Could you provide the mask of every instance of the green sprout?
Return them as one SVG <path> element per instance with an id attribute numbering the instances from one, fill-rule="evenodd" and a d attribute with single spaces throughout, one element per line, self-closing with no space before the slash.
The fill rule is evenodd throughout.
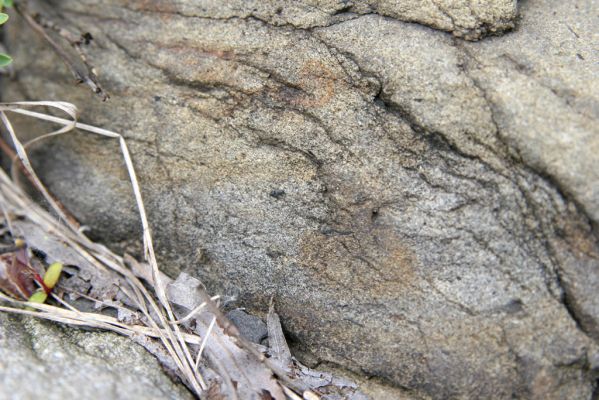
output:
<path id="1" fill-rule="evenodd" d="M 44 303 L 50 294 L 57 283 L 59 279 L 63 268 L 63 264 L 56 262 L 50 265 L 46 271 L 44 275 L 43 279 L 40 283 L 42 287 L 32 294 L 28 300 L 29 302 L 36 303 Z"/>
<path id="2" fill-rule="evenodd" d="M 3 25 L 9 18 L 9 16 L 1 11 L 6 7 L 12 7 L 13 5 L 13 0 L 0 0 L 0 25 Z M 0 67 L 3 67 L 8 65 L 12 62 L 12 58 L 8 55 L 3 53 L 0 53 Z"/>

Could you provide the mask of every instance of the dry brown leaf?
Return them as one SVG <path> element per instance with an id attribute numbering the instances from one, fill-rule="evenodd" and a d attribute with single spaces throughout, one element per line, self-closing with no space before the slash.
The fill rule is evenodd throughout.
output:
<path id="1" fill-rule="evenodd" d="M 10 253 L 0 255 L 0 290 L 18 299 L 28 299 L 37 288 L 34 279 L 36 272 L 31 266 L 28 261 L 27 251 L 24 248 Z"/>
<path id="2" fill-rule="evenodd" d="M 240 399 L 262 399 L 266 393 L 274 399 L 285 399 L 285 395 L 270 369 L 263 363 L 239 345 L 239 337 L 228 334 L 227 329 L 229 325 L 223 325 L 220 318 L 216 319 L 217 323 L 213 325 L 210 335 L 207 335 L 209 327 L 216 316 L 208 310 L 200 313 L 195 317 L 195 325 L 194 330 L 199 336 L 207 338 L 205 353 L 210 364 L 219 371 L 226 371 L 238 394 Z M 200 281 L 182 272 L 177 279 L 168 286 L 167 293 L 171 301 L 189 312 L 206 300 L 203 291 L 203 286 Z M 181 313 L 182 318 L 185 313 Z"/>
<path id="3" fill-rule="evenodd" d="M 293 358 L 286 342 L 278 314 L 275 311 L 274 304 L 271 304 L 267 318 L 267 323 L 269 338 L 269 353 L 273 362 L 279 362 L 282 368 L 286 368 L 292 381 L 297 382 L 297 386 L 309 387 L 312 392 L 303 392 L 304 399 L 316 399 L 321 398 L 324 400 L 328 399 L 347 400 L 365 400 L 369 397 L 358 391 L 358 387 L 355 383 L 343 378 L 337 377 L 330 373 L 311 369 L 303 365 Z M 322 396 L 315 395 L 315 392 Z"/>
<path id="4" fill-rule="evenodd" d="M 290 371 L 292 366 L 292 356 L 283 333 L 282 328 L 278 314 L 275 311 L 274 304 L 271 303 L 267 317 L 267 325 L 269 345 L 269 353 L 273 359 L 279 361 L 282 367 Z"/>

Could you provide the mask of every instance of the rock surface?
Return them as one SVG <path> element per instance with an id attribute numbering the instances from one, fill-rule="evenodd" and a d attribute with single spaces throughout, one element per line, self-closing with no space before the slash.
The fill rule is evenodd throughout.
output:
<path id="1" fill-rule="evenodd" d="M 163 373 L 156 359 L 141 347 L 131 345 L 130 340 L 111 333 L 94 333 L 61 327 L 48 322 L 0 314 L 0 399 L 81 399 L 194 399 L 182 385 L 176 385 Z"/>
<path id="2" fill-rule="evenodd" d="M 469 43 L 455 36 L 477 39 L 487 33 L 503 31 L 517 22 L 514 1 L 336 2 L 281 1 L 197 2 L 119 1 L 64 1 L 52 3 L 51 15 L 71 30 L 90 31 L 95 39 L 88 50 L 112 99 L 102 104 L 84 89 L 70 86 L 67 72 L 33 35 L 14 22 L 8 40 L 19 71 L 18 81 L 8 84 L 3 98 L 59 99 L 75 102 L 83 111 L 83 120 L 125 134 L 136 164 L 165 271 L 184 270 L 201 278 L 215 292 L 238 295 L 242 306 L 264 312 L 272 295 L 297 351 L 305 358 L 332 364 L 384 380 L 414 398 L 489 398 L 588 399 L 597 395 L 599 323 L 599 245 L 596 229 L 599 218 L 599 90 L 597 54 L 592 45 L 598 41 L 594 0 L 522 2 L 515 31 Z M 140 235 L 133 202 L 116 144 L 78 134 L 49 142 L 35 152 L 37 165 L 48 185 L 100 239 L 122 248 Z"/>
<path id="3" fill-rule="evenodd" d="M 379 15 L 406 22 L 415 22 L 438 29 L 450 32 L 456 36 L 472 40 L 476 40 L 487 34 L 496 34 L 514 27 L 517 14 L 517 2 L 513 0 L 479 0 L 475 1 L 463 0 L 370 0 L 364 1 L 340 0 L 281 0 L 275 1 L 247 0 L 235 0 L 224 3 L 217 1 L 191 1 L 179 0 L 167 3 L 139 1 L 121 3 L 134 10 L 178 15 L 187 17 L 217 20 L 253 19 L 277 27 L 290 27 L 298 29 L 306 29 L 329 26 L 366 15 Z"/>

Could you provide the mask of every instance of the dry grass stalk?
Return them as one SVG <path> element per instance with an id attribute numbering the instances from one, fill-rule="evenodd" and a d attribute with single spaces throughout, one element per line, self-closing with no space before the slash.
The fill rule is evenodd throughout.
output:
<path id="1" fill-rule="evenodd" d="M 122 276 L 129 286 L 126 291 L 145 315 L 148 327 L 126 325 L 109 319 L 105 315 L 93 313 L 83 313 L 48 305 L 34 305 L 14 300 L 2 295 L 1 299 L 8 302 L 9 306 L 3 306 L 0 310 L 32 315 L 74 325 L 82 325 L 107 329 L 129 336 L 137 334 L 159 337 L 192 389 L 198 395 L 207 388 L 203 378 L 195 367 L 196 363 L 187 344 L 201 342 L 198 336 L 183 333 L 180 329 L 165 293 L 153 248 L 151 235 L 140 189 L 126 142 L 120 134 L 77 122 L 77 111 L 74 105 L 61 102 L 17 102 L 6 104 L 0 104 L 0 117 L 11 139 L 20 162 L 30 177 L 33 183 L 59 218 L 57 220 L 39 206 L 31 201 L 19 187 L 8 177 L 4 171 L 0 171 L 0 189 L 2 205 L 10 211 L 17 210 L 46 231 L 55 234 L 88 261 L 102 270 L 111 270 Z M 142 283 L 126 266 L 123 259 L 102 246 L 92 242 L 86 237 L 64 212 L 62 208 L 49 193 L 33 169 L 25 149 L 39 140 L 71 131 L 75 128 L 119 140 L 120 146 L 133 189 L 142 222 L 145 256 L 151 268 L 158 302 Z M 26 143 L 21 143 L 7 115 L 7 111 L 17 113 L 59 124 L 60 128 Z M 29 108 L 40 107 L 53 108 L 65 112 L 70 119 L 61 118 L 33 111 Z M 30 306 L 39 311 L 34 312 L 21 309 L 22 306 Z"/>

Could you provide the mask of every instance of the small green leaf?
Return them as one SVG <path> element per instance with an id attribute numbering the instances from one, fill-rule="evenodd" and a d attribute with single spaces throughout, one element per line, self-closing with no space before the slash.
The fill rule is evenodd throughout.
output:
<path id="1" fill-rule="evenodd" d="M 47 295 L 45 292 L 41 291 L 35 291 L 28 300 L 28 302 L 35 303 L 43 304 L 46 300 L 48 296 Z"/>
<path id="2" fill-rule="evenodd" d="M 0 67 L 3 67 L 8 65 L 12 62 L 12 58 L 6 54 L 0 53 Z"/>
<path id="3" fill-rule="evenodd" d="M 9 16 L 8 15 L 4 13 L 0 13 L 0 25 L 4 24 L 9 18 Z"/>
<path id="4" fill-rule="evenodd" d="M 50 265 L 46 271 L 43 280 L 45 285 L 50 289 L 54 288 L 60 277 L 61 272 L 63 267 L 63 264 L 56 262 Z"/>
<path id="5" fill-rule="evenodd" d="M 3 3 L 5 7 L 13 7 L 13 0 L 3 0 Z"/>

